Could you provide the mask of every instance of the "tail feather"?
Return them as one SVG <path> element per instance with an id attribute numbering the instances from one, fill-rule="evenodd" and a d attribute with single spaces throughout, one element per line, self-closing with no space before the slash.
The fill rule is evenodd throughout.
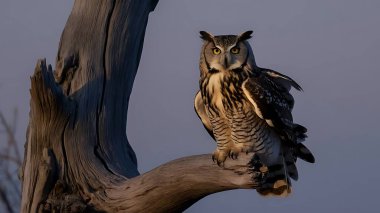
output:
<path id="1" fill-rule="evenodd" d="M 288 176 L 289 175 L 293 180 L 298 180 L 298 171 L 296 166 L 294 162 L 288 165 L 287 163 Z"/>
<path id="2" fill-rule="evenodd" d="M 299 143 L 296 148 L 296 153 L 297 157 L 298 157 L 305 161 L 310 163 L 314 163 L 315 161 L 315 159 L 313 155 L 309 149 L 305 146 L 303 144 Z"/>
<path id="3" fill-rule="evenodd" d="M 298 180 L 298 173 L 297 168 L 295 164 L 298 158 L 310 163 L 314 163 L 315 159 L 313 155 L 309 149 L 304 145 L 300 142 L 305 141 L 307 129 L 301 125 L 295 123 L 290 129 L 290 137 L 286 140 L 282 141 L 284 142 L 281 148 L 281 155 L 275 163 L 270 165 L 263 165 L 266 169 L 259 169 L 264 171 L 264 183 L 257 189 L 256 189 L 259 194 L 265 196 L 280 196 L 284 197 L 288 196 L 291 192 L 291 179 Z"/>
<path id="4" fill-rule="evenodd" d="M 307 137 L 306 132 L 307 132 L 307 128 L 303 126 L 298 124 L 294 124 L 293 128 L 293 132 L 294 132 L 298 143 L 304 142 Z"/>
<path id="5" fill-rule="evenodd" d="M 279 164 L 272 165 L 266 167 L 266 171 L 265 182 L 257 189 L 256 189 L 259 194 L 263 196 L 279 196 L 284 197 L 288 196 L 291 192 L 291 184 L 290 177 L 294 176 L 292 177 L 298 176 L 298 173 L 296 169 L 294 173 L 293 168 L 287 168 L 284 157 L 279 163 Z"/>
<path id="6" fill-rule="evenodd" d="M 305 162 L 314 163 L 315 161 L 315 159 L 311 152 L 306 146 L 301 143 L 302 142 L 307 138 L 306 131 L 307 133 L 307 128 L 303 126 L 298 124 L 294 124 L 293 128 L 293 132 L 295 133 L 297 139 L 297 143 L 295 149 L 295 155 L 303 160 L 307 161 Z"/>
<path id="7" fill-rule="evenodd" d="M 260 195 L 267 196 L 279 196 L 284 197 L 288 196 L 291 192 L 291 179 L 298 180 L 298 171 L 296 165 L 295 165 L 297 157 L 298 152 L 302 153 L 302 157 L 306 157 L 309 162 L 314 159 L 311 154 L 309 150 L 301 144 L 297 147 L 302 147 L 302 149 L 297 149 L 297 154 L 292 151 L 293 149 L 287 146 L 284 146 L 281 156 L 276 164 L 268 166 L 262 166 L 266 169 L 259 169 L 265 172 L 265 180 L 262 186 L 261 186 L 256 190 Z"/>

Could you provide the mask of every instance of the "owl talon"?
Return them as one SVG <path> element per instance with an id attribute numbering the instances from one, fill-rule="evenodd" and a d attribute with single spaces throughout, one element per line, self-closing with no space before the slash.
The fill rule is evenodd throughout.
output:
<path id="1" fill-rule="evenodd" d="M 230 150 L 229 155 L 229 157 L 234 160 L 235 160 L 237 159 L 239 155 L 242 150 L 241 150 L 237 148 L 234 148 L 234 147 Z"/>
<path id="2" fill-rule="evenodd" d="M 224 166 L 224 162 L 228 156 L 228 154 L 224 151 L 223 151 L 216 149 L 218 150 L 215 150 L 212 156 L 213 162 L 216 162 L 218 166 L 222 167 Z"/>
<path id="3" fill-rule="evenodd" d="M 230 150 L 229 156 L 231 159 L 236 160 L 238 157 L 239 153 L 231 151 Z"/>

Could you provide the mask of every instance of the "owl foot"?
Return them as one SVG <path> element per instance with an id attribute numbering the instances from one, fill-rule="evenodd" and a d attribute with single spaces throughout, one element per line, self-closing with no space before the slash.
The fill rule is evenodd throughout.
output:
<path id="1" fill-rule="evenodd" d="M 212 156 L 212 160 L 218 164 L 218 166 L 223 167 L 224 167 L 224 162 L 228 156 L 229 151 L 222 150 L 216 149 L 213 154 Z"/>
<path id="2" fill-rule="evenodd" d="M 236 160 L 241 152 L 241 150 L 236 148 L 232 148 L 229 152 L 229 157 L 234 160 Z"/>
<path id="3" fill-rule="evenodd" d="M 245 147 L 233 146 L 229 152 L 229 157 L 234 160 L 236 160 L 238 157 L 240 153 L 244 153 L 248 154 L 248 153 L 252 152 L 252 148 L 250 147 Z"/>

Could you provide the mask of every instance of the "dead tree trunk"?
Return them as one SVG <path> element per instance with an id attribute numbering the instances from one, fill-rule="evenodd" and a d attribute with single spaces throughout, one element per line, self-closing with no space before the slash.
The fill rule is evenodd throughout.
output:
<path id="1" fill-rule="evenodd" d="M 55 71 L 43 60 L 39 60 L 31 80 L 30 121 L 27 136 L 22 174 L 22 212 L 177 212 L 185 209 L 204 196 L 220 191 L 241 188 L 254 188 L 258 183 L 259 174 L 251 169 L 249 162 L 252 156 L 245 155 L 236 160 L 227 160 L 225 170 L 212 163 L 210 155 L 191 156 L 170 162 L 142 175 L 138 173 L 135 153 L 129 144 L 126 135 L 126 123 L 129 98 L 140 59 L 148 16 L 159 0 L 104 0 L 95 2 L 91 0 L 77 0 L 65 27 L 60 42 Z"/>

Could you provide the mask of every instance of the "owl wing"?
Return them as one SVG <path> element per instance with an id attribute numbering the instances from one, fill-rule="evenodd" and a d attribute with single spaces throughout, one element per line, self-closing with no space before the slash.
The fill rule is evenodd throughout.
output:
<path id="1" fill-rule="evenodd" d="M 206 113 L 206 111 L 205 106 L 200 92 L 199 90 L 195 97 L 194 104 L 194 108 L 198 116 L 202 122 L 205 128 L 213 139 L 215 140 L 215 135 L 214 137 L 212 126 L 210 121 Z"/>
<path id="2" fill-rule="evenodd" d="M 287 139 L 289 141 L 295 142 L 304 140 L 306 136 L 306 128 L 300 125 L 293 123 L 292 111 L 294 104 L 294 100 L 292 96 L 289 92 L 291 87 L 301 90 L 301 87 L 292 79 L 284 75 L 274 71 L 260 68 L 260 75 L 256 77 L 251 77 L 244 81 L 242 87 L 245 95 L 254 107 L 255 112 L 260 118 L 265 120 L 269 126 L 275 129 L 283 139 Z"/>
<path id="3" fill-rule="evenodd" d="M 285 75 L 273 70 L 260 68 L 263 73 L 264 73 L 273 81 L 278 85 L 282 87 L 288 91 L 289 92 L 292 86 L 293 87 L 301 92 L 302 90 L 301 86 L 291 78 Z"/>
<path id="4" fill-rule="evenodd" d="M 289 92 L 292 86 L 298 90 L 302 90 L 300 86 L 293 80 L 287 76 L 271 70 L 260 68 L 260 74 L 256 77 L 251 77 L 244 81 L 242 85 L 242 88 L 245 95 L 254 107 L 255 112 L 260 118 L 265 120 L 269 126 L 276 131 L 287 145 L 287 147 L 295 151 L 295 157 L 298 157 L 310 163 L 314 163 L 315 159 L 309 149 L 301 143 L 307 137 L 306 135 L 307 129 L 301 125 L 293 123 L 293 120 L 291 112 L 294 105 L 294 100 L 292 96 Z"/>
<path id="5" fill-rule="evenodd" d="M 280 91 L 284 98 L 288 103 L 290 108 L 293 109 L 294 105 L 294 100 L 292 96 L 289 92 L 292 87 L 299 91 L 302 91 L 302 87 L 291 78 L 285 75 L 270 69 L 261 69 L 262 71 L 267 77 L 269 81 L 272 81 L 272 84 Z"/>

